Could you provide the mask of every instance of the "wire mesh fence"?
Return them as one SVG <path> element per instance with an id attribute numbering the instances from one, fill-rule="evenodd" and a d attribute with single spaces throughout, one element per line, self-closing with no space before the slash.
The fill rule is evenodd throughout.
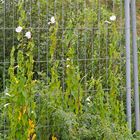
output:
<path id="1" fill-rule="evenodd" d="M 1 0 L 0 5 L 0 80 L 1 99 L 0 120 L 0 138 L 4 140 L 11 139 L 32 139 L 35 133 L 37 136 L 37 140 L 45 140 L 53 138 L 61 139 L 92 139 L 96 137 L 92 135 L 88 138 L 84 132 L 82 126 L 80 130 L 76 131 L 78 128 L 73 126 L 73 122 L 69 122 L 65 125 L 61 122 L 65 122 L 65 118 L 59 116 L 64 116 L 72 120 L 74 115 L 70 111 L 77 115 L 82 114 L 81 112 L 86 112 L 87 116 L 90 115 L 85 111 L 93 109 L 94 114 L 107 118 L 107 113 L 111 111 L 108 118 L 111 122 L 110 127 L 117 121 L 120 126 L 126 122 L 126 118 L 124 114 L 126 114 L 126 66 L 125 40 L 124 1 L 122 0 L 57 0 L 10 0 Z M 37 81 L 37 85 L 35 86 L 33 92 L 32 90 L 29 73 L 32 68 L 32 81 Z M 18 82 L 11 79 L 12 75 L 9 71 L 12 65 L 12 61 L 14 61 L 13 67 L 15 78 Z M 13 47 L 15 47 L 14 58 L 12 59 L 11 51 Z M 31 132 L 29 131 L 36 124 L 36 131 Z M 99 102 L 99 106 L 95 108 L 94 100 Z M 134 114 L 134 103 L 132 99 L 132 114 Z M 22 31 L 18 32 L 16 31 L 17 27 L 22 27 Z M 132 130 L 135 131 L 134 122 L 135 119 L 133 118 Z M 72 137 L 64 137 L 68 133 L 75 136 Z M 14 99 L 12 100 L 7 97 L 7 92 Z M 27 31 L 31 33 L 31 37 L 26 36 Z M 23 56 L 18 53 L 18 49 L 23 52 Z M 33 55 L 34 62 L 32 66 L 32 58 L 28 56 Z M 95 111 L 96 109 L 102 110 L 101 114 Z M 60 109 L 62 108 L 70 114 L 65 113 Z M 90 102 L 85 102 L 90 96 Z M 133 86 L 131 90 L 133 100 Z M 26 89 L 28 94 L 32 96 L 25 95 Z M 23 94 L 24 98 L 20 96 L 17 94 Z M 24 57 L 24 62 L 22 62 L 22 57 Z M 96 100 L 96 96 L 101 99 Z M 71 126 L 68 130 L 66 126 Z M 26 81 L 20 83 L 23 79 Z M 75 130 L 78 136 L 73 132 Z M 30 102 L 26 102 L 28 98 Z M 10 115 L 14 113 L 14 117 Z M 64 128 L 66 132 L 62 132 Z M 28 85 L 25 87 L 22 85 Z M 15 98 L 16 95 L 18 99 Z M 56 109 L 58 105 L 58 110 Z M 123 110 L 121 114 L 121 109 Z"/>

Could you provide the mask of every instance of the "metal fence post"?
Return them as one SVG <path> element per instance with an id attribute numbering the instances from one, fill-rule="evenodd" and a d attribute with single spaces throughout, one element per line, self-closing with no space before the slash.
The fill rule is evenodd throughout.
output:
<path id="1" fill-rule="evenodd" d="M 135 98 L 134 96 L 135 102 L 135 117 L 136 121 L 135 119 L 136 125 L 135 124 L 136 128 L 136 131 L 139 131 L 140 129 L 140 124 L 139 120 L 140 122 L 139 109 L 139 89 L 138 74 L 138 63 L 137 48 L 137 35 L 136 31 L 137 33 L 136 28 L 136 4 L 135 0 L 131 0 L 131 9 L 132 25 L 132 37 L 133 53 L 133 67 L 134 83 L 134 88 Z"/>
<path id="2" fill-rule="evenodd" d="M 127 109 L 126 107 L 127 111 L 127 118 L 128 126 L 131 132 L 131 70 L 130 55 L 130 0 L 125 0 L 125 33 L 126 47 L 125 45 L 126 49 L 126 103 Z"/>

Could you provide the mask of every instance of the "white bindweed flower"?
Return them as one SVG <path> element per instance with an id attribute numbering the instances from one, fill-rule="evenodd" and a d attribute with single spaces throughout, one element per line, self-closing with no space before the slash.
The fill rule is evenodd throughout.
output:
<path id="1" fill-rule="evenodd" d="M 52 24 L 50 23 L 52 22 L 48 22 L 48 25 Z"/>
<path id="2" fill-rule="evenodd" d="M 20 26 L 18 26 L 15 31 L 18 33 L 20 33 L 21 32 L 23 28 Z"/>
<path id="3" fill-rule="evenodd" d="M 6 103 L 4 106 L 5 108 L 11 103 Z"/>
<path id="4" fill-rule="evenodd" d="M 70 58 L 67 58 L 67 61 L 70 61 Z"/>
<path id="5" fill-rule="evenodd" d="M 29 30 L 27 33 L 26 31 L 25 38 L 26 36 L 29 40 L 31 37 L 31 32 Z"/>
<path id="6" fill-rule="evenodd" d="M 113 14 L 110 18 L 111 21 L 115 21 L 116 20 L 116 16 L 114 15 Z"/>
<path id="7" fill-rule="evenodd" d="M 105 22 L 106 24 L 110 24 L 112 23 L 106 20 Z"/>
<path id="8" fill-rule="evenodd" d="M 68 68 L 71 66 L 69 65 L 65 66 Z"/>
<path id="9" fill-rule="evenodd" d="M 54 15 L 53 18 L 52 16 L 49 23 L 48 21 L 48 25 L 53 24 L 56 22 L 55 19 Z"/>
<path id="10" fill-rule="evenodd" d="M 10 97 L 12 96 L 8 93 L 5 93 L 5 95 Z"/>
<path id="11" fill-rule="evenodd" d="M 51 17 L 51 23 L 54 24 L 55 22 L 55 18 L 53 17 L 55 16 Z"/>
<path id="12" fill-rule="evenodd" d="M 91 101 L 91 97 L 90 96 L 86 98 L 86 101 L 89 102 Z"/>

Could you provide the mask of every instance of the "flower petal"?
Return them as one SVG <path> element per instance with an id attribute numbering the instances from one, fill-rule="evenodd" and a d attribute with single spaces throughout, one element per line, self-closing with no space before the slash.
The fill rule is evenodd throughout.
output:
<path id="1" fill-rule="evenodd" d="M 114 15 L 113 14 L 110 18 L 111 21 L 115 21 L 116 20 L 116 16 Z"/>
<path id="2" fill-rule="evenodd" d="M 55 17 L 54 16 L 50 18 L 52 19 L 50 20 L 53 25 L 55 22 Z"/>
<path id="3" fill-rule="evenodd" d="M 18 26 L 15 31 L 18 33 L 20 33 L 21 32 L 23 28 L 20 26 Z"/>
<path id="4" fill-rule="evenodd" d="M 27 33 L 26 31 L 25 38 L 26 36 L 29 40 L 31 37 L 31 32 L 29 30 Z"/>

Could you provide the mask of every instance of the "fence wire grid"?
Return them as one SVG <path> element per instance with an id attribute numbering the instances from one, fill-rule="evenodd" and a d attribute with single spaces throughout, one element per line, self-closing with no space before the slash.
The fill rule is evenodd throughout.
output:
<path id="1" fill-rule="evenodd" d="M 49 81 L 51 76 L 51 66 L 50 62 L 51 60 L 50 50 L 51 42 L 51 29 L 55 26 L 50 19 L 54 17 L 57 25 L 56 46 L 54 53 L 53 59 L 59 63 L 57 68 L 61 87 L 64 94 L 66 88 L 66 81 L 67 77 L 66 70 L 72 65 L 68 63 L 69 59 L 80 74 L 84 97 L 91 96 L 92 98 L 97 91 L 93 86 L 89 88 L 88 83 L 91 77 L 95 79 L 101 79 L 104 93 L 108 94 L 114 90 L 112 87 L 117 83 L 117 91 L 119 100 L 122 100 L 126 105 L 126 66 L 125 29 L 125 19 L 124 0 L 84 0 L 86 1 L 78 0 L 40 0 L 26 0 L 23 2 L 25 13 L 25 20 L 22 24 L 26 32 L 31 31 L 35 46 L 34 47 L 34 75 L 33 79 L 38 79 L 42 80 L 40 73 L 46 73 L 46 86 Z M 20 21 L 19 6 L 19 0 L 0 0 L 0 86 L 1 96 L 3 96 L 9 85 L 9 76 L 8 71 L 10 64 L 10 54 L 13 46 L 18 46 L 19 40 L 18 42 L 16 29 L 19 25 Z M 1 118 L 0 121 L 0 132 L 3 140 L 7 140 L 8 122 L 6 121 L 7 115 L 5 110 L 4 118 L 0 111 Z M 134 94 L 133 69 L 131 73 L 132 79 L 131 93 Z M 132 46 L 130 55 L 131 61 L 131 70 L 133 67 L 133 61 Z M 45 128 L 49 130 L 50 125 L 49 123 L 39 127 L 41 128 Z M 113 85 L 111 81 L 112 75 L 118 77 L 117 81 L 113 81 Z M 69 48 L 73 48 L 73 54 L 68 54 Z M 39 99 L 37 106 L 39 107 L 41 100 Z M 138 60 L 140 59 L 139 54 L 139 47 L 138 49 Z M 139 45 L 139 36 L 136 43 Z M 132 104 L 134 104 L 133 97 L 132 98 Z M 132 108 L 132 113 L 134 113 L 134 108 Z M 40 135 L 37 139 L 41 139 Z M 110 19 L 114 17 L 116 19 Z M 138 68 L 140 65 L 138 62 Z M 138 31 L 139 27 L 137 27 Z M 62 95 L 63 100 L 63 93 Z"/>

